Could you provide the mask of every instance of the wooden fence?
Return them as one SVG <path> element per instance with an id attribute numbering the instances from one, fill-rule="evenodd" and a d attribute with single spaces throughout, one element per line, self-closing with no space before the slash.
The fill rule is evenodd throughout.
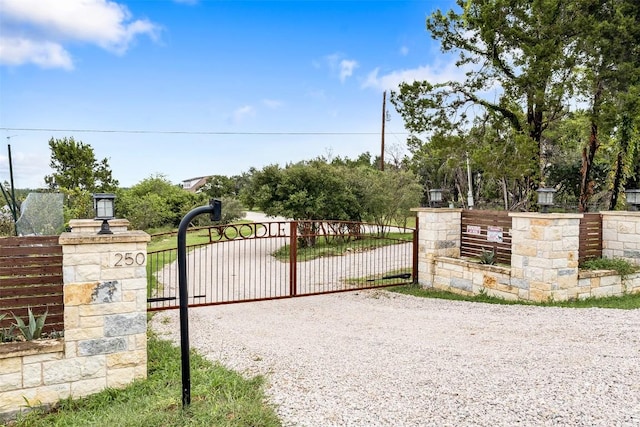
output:
<path id="1" fill-rule="evenodd" d="M 579 263 L 589 260 L 602 257 L 602 217 L 600 213 L 585 213 L 583 218 L 580 220 L 579 231 Z"/>
<path id="2" fill-rule="evenodd" d="M 512 219 L 507 211 L 462 210 L 461 223 L 461 256 L 470 257 L 479 257 L 483 251 L 495 251 L 495 262 L 511 265 L 511 235 Z"/>
<path id="3" fill-rule="evenodd" d="M 63 280 L 62 271 L 62 248 L 58 243 L 59 236 L 32 236 L 28 237 L 16 237 L 0 238 L 0 314 L 7 313 L 8 315 L 0 325 L 0 327 L 6 327 L 15 322 L 11 313 L 26 319 L 29 307 L 36 316 L 48 311 L 44 332 L 63 331 L 64 325 Z"/>

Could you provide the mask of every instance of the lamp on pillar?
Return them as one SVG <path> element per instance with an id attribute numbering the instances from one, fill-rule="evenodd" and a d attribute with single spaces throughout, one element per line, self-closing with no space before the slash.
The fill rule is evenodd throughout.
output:
<path id="1" fill-rule="evenodd" d="M 115 219 L 114 210 L 114 205 L 115 195 L 106 193 L 97 193 L 93 195 L 95 215 L 95 220 L 102 220 L 101 230 L 97 234 L 113 234 L 109 227 L 108 220 Z"/>
<path id="2" fill-rule="evenodd" d="M 625 194 L 627 205 L 629 206 L 629 210 L 636 211 L 640 210 L 640 189 L 626 189 Z"/>
<path id="3" fill-rule="evenodd" d="M 442 189 L 430 189 L 429 192 L 430 203 L 430 207 L 435 208 L 440 207 L 441 203 L 442 203 L 443 191 Z"/>
<path id="4" fill-rule="evenodd" d="M 536 190 L 537 194 L 537 203 L 540 208 L 542 213 L 548 213 L 548 208 L 554 204 L 554 195 L 556 191 L 554 188 L 549 188 L 544 186 L 544 183 L 541 183 L 541 187 Z"/>

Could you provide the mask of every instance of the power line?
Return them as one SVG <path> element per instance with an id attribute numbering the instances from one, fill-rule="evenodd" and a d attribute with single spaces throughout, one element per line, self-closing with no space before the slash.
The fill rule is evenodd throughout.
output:
<path id="1" fill-rule="evenodd" d="M 323 136 L 336 136 L 359 135 L 379 135 L 379 132 L 306 132 L 302 131 L 298 132 L 246 132 L 224 131 L 172 131 L 150 130 L 122 130 L 100 129 L 68 129 L 46 128 L 18 128 L 0 127 L 0 130 L 11 131 L 46 132 L 62 132 L 85 133 L 109 133 L 132 134 L 162 134 L 185 135 L 213 135 L 232 136 L 236 135 L 241 136 L 263 135 L 268 136 L 306 136 L 312 135 Z"/>

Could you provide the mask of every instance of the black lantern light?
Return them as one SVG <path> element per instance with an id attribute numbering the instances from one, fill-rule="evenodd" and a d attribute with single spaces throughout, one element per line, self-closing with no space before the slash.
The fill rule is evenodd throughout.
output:
<path id="1" fill-rule="evenodd" d="M 536 190 L 537 194 L 537 203 L 540 208 L 542 213 L 548 213 L 548 208 L 554 204 L 554 195 L 556 191 L 554 188 L 549 188 L 544 186 L 544 183 L 541 183 L 541 187 Z"/>
<path id="2" fill-rule="evenodd" d="M 93 195 L 94 200 L 95 220 L 103 220 L 100 231 L 97 234 L 113 234 L 109 227 L 108 220 L 115 219 L 114 210 L 114 205 L 115 195 L 106 193 L 97 193 Z"/>
<path id="3" fill-rule="evenodd" d="M 443 190 L 441 189 L 430 189 L 429 191 L 430 205 L 431 207 L 435 208 L 440 206 L 442 201 L 443 195 Z"/>
<path id="4" fill-rule="evenodd" d="M 629 189 L 625 190 L 626 201 L 628 206 L 629 206 L 629 210 L 633 211 L 637 211 L 640 210 L 640 189 Z"/>

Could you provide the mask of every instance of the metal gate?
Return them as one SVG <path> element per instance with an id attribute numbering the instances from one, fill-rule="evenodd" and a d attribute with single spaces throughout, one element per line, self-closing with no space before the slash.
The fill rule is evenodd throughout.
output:
<path id="1" fill-rule="evenodd" d="M 338 221 L 276 221 L 207 227 L 192 229 L 205 243 L 187 246 L 188 306 L 201 306 L 294 297 L 407 284 L 417 281 L 417 230 L 395 226 L 382 228 L 372 224 Z M 177 248 L 147 253 L 148 310 L 159 310 L 179 308 Z"/>

